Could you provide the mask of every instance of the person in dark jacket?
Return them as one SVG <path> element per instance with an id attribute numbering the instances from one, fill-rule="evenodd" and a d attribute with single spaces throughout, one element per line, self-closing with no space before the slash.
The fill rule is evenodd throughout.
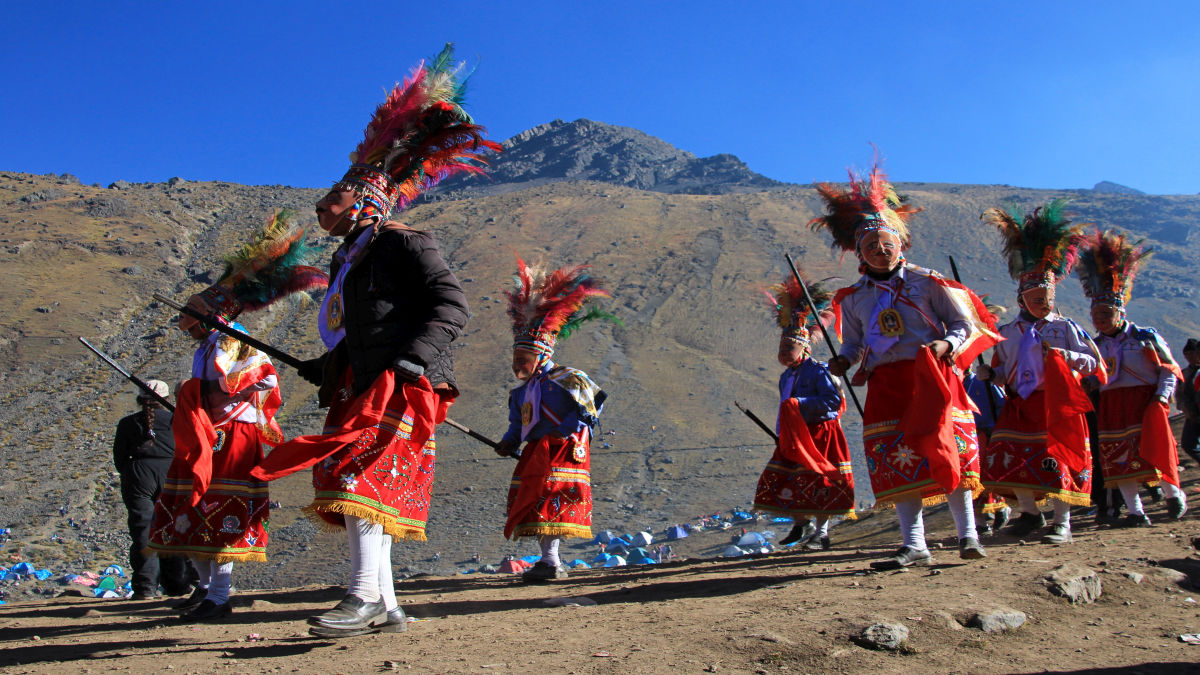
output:
<path id="1" fill-rule="evenodd" d="M 406 630 L 407 619 L 397 603 L 392 578 L 391 553 L 393 538 L 424 541 L 435 465 L 434 429 L 458 393 L 449 346 L 466 325 L 468 309 L 461 286 L 442 258 L 433 235 L 388 219 L 394 209 L 406 206 L 422 190 L 455 173 L 480 171 L 480 151 L 500 147 L 481 138 L 482 131 L 459 106 L 462 83 L 450 47 L 421 67 L 378 108 L 345 176 L 315 205 L 319 224 L 328 234 L 344 238 L 330 265 L 331 280 L 317 321 L 327 353 L 299 368 L 300 375 L 320 386 L 319 403 L 329 407 L 324 434 L 298 437 L 276 448 L 255 471 L 256 476 L 269 481 L 312 465 L 315 499 L 304 511 L 321 526 L 347 530 L 351 574 L 345 598 L 329 611 L 309 619 L 310 633 L 324 638 Z"/>
<path id="2" fill-rule="evenodd" d="M 186 595 L 191 585 L 185 559 L 173 556 L 161 557 L 143 552 L 148 543 L 155 505 L 175 452 L 172 430 L 172 414 L 145 391 L 136 396 L 141 411 L 122 418 L 118 423 L 113 446 L 113 460 L 121 479 L 121 494 L 128 513 L 128 526 L 131 542 L 129 557 L 133 594 L 130 599 L 141 600 L 156 597 L 160 583 L 166 595 Z M 156 393 L 165 398 L 170 395 L 168 384 L 159 380 L 149 380 L 146 384 Z"/>
<path id="3" fill-rule="evenodd" d="M 1196 390 L 1197 375 L 1200 370 L 1200 341 L 1193 338 L 1188 340 L 1183 348 L 1183 352 L 1187 365 L 1182 371 L 1183 377 L 1176 391 L 1177 408 L 1185 417 L 1181 439 L 1181 449 L 1195 461 L 1200 464 L 1200 412 L 1200 398 Z"/>

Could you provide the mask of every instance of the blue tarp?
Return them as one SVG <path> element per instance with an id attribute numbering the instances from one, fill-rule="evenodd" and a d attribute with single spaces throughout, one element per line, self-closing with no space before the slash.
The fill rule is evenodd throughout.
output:
<path id="1" fill-rule="evenodd" d="M 740 520 L 748 520 L 753 519 L 753 514 L 744 511 L 736 510 L 733 513 L 734 518 Z"/>
<path id="2" fill-rule="evenodd" d="M 9 570 L 11 574 L 30 575 L 35 574 L 35 568 L 30 562 L 22 562 L 15 565 Z"/>
<path id="3" fill-rule="evenodd" d="M 572 568 L 583 568 L 587 569 L 592 567 L 588 563 L 581 559 L 575 559 L 568 564 Z"/>
<path id="4" fill-rule="evenodd" d="M 519 558 L 523 561 L 529 563 L 535 563 L 542 559 L 539 553 L 538 555 L 530 555 Z"/>
<path id="5" fill-rule="evenodd" d="M 604 552 L 600 552 L 593 560 L 593 564 L 599 564 L 603 565 L 614 556 Z"/>
<path id="6" fill-rule="evenodd" d="M 615 538 L 615 534 L 611 531 L 605 530 L 596 534 L 592 542 L 594 544 L 608 544 Z"/>
<path id="7" fill-rule="evenodd" d="M 34 575 L 36 579 L 40 580 L 44 580 L 49 578 L 52 576 L 52 572 L 46 569 L 38 569 L 40 570 L 35 570 Z"/>
<path id="8" fill-rule="evenodd" d="M 782 517 L 775 517 L 771 519 L 771 522 L 794 522 L 793 518 L 789 517 L 785 517 L 781 516 Z"/>
<path id="9" fill-rule="evenodd" d="M 107 575 L 114 575 L 124 577 L 125 575 L 122 567 L 116 564 L 111 564 L 107 567 L 106 567 L 102 574 Z"/>

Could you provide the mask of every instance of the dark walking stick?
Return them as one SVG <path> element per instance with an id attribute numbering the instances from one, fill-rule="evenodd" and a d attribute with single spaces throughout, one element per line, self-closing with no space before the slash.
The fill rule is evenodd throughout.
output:
<path id="1" fill-rule="evenodd" d="M 837 350 L 828 331 L 820 320 L 818 313 L 806 284 L 799 273 L 790 254 L 785 252 L 785 257 L 798 283 L 803 290 L 805 299 L 810 311 L 822 333 L 833 358 L 837 358 Z M 863 415 L 863 409 L 849 380 L 848 375 L 844 373 L 842 377 L 846 385 L 846 390 L 854 404 L 861 418 Z"/>
<path id="2" fill-rule="evenodd" d="M 148 384 L 122 367 L 106 354 L 94 346 L 83 337 L 78 337 L 79 341 L 111 367 L 118 372 L 148 395 L 155 399 L 164 407 L 173 413 L 176 407 L 164 397 L 151 389 Z"/>

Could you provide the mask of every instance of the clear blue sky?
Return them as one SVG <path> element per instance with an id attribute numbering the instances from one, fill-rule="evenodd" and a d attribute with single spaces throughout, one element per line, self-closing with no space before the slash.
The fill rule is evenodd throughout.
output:
<path id="1" fill-rule="evenodd" d="M 0 171 L 74 173 L 86 182 L 161 181 L 170 178 L 324 187 L 338 177 L 382 91 L 449 40 L 477 67 L 468 99 L 469 109 L 497 141 L 549 120 L 586 118 L 640 129 L 700 156 L 731 152 L 768 177 L 793 182 L 838 179 L 847 165 L 869 165 L 872 142 L 881 147 L 894 180 L 1008 184 L 1046 188 L 1080 188 L 1106 179 L 1154 193 L 1200 193 L 1200 3 L 1191 2 L 702 2 L 261 2 L 8 1 L 0 50 Z"/>

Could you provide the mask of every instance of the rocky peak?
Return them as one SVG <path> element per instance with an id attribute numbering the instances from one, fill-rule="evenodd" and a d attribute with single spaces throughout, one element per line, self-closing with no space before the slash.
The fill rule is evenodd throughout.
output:
<path id="1" fill-rule="evenodd" d="M 504 141 L 504 153 L 495 158 L 489 170 L 489 179 L 458 177 L 444 182 L 437 192 L 444 194 L 463 191 L 470 193 L 497 194 L 539 183 L 584 180 L 592 180 L 659 192 L 713 194 L 770 188 L 782 184 L 752 171 L 736 156 L 725 154 L 701 158 L 638 130 L 585 119 L 570 122 L 558 120 L 536 126 Z"/>

